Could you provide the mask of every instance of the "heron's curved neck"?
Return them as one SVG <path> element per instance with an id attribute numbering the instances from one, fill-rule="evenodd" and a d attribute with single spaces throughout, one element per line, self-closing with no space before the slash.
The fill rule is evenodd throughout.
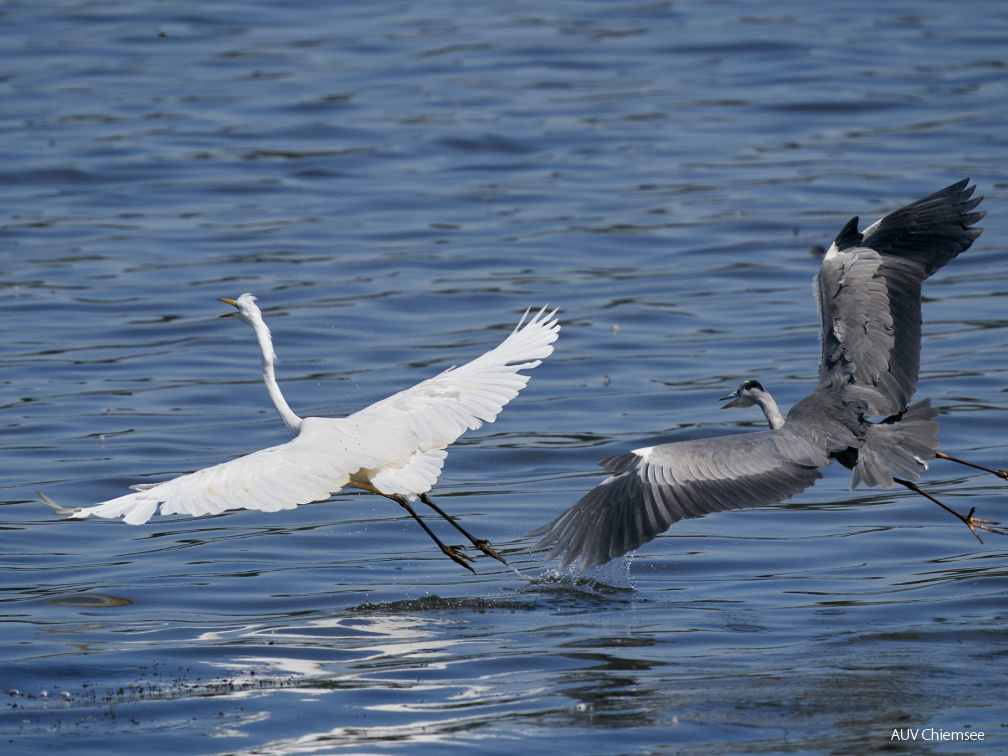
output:
<path id="1" fill-rule="evenodd" d="M 754 399 L 763 411 L 768 422 L 773 429 L 781 428 L 784 424 L 784 419 L 780 412 L 776 403 L 769 392 L 763 391 Z"/>
<path id="2" fill-rule="evenodd" d="M 263 379 L 270 397 L 278 413 L 289 432 L 295 435 L 299 432 L 302 421 L 290 408 L 282 394 L 275 377 L 274 365 L 276 358 L 269 329 L 264 322 L 260 321 L 251 324 L 262 352 L 262 367 Z"/>

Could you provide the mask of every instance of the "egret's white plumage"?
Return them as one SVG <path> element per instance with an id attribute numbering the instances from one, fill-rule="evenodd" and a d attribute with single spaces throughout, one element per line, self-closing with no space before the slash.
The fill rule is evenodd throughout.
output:
<path id="1" fill-rule="evenodd" d="M 913 484 L 936 456 L 974 466 L 1008 479 L 1008 473 L 965 462 L 937 452 L 937 411 L 927 398 L 910 404 L 918 378 L 921 338 L 921 284 L 934 272 L 971 246 L 982 230 L 974 226 L 985 214 L 974 210 L 981 200 L 966 179 L 896 211 L 858 233 L 856 217 L 845 225 L 823 259 L 814 287 L 822 323 L 819 385 L 783 417 L 772 397 L 756 380 L 742 382 L 726 407 L 760 406 L 770 426 L 769 430 L 644 447 L 601 461 L 607 478 L 551 523 L 529 535 L 543 536 L 536 546 L 550 549 L 547 560 L 563 554 L 561 567 L 578 560 L 581 569 L 604 563 L 647 543 L 678 520 L 726 510 L 763 506 L 789 499 L 822 477 L 820 469 L 835 459 L 852 469 L 851 488 L 861 483 L 891 488 L 896 481 L 948 509 L 971 528 L 1007 535 L 995 522 L 957 513 Z"/>
<path id="2" fill-rule="evenodd" d="M 448 519 L 426 496 L 440 474 L 448 446 L 467 430 L 494 420 L 503 407 L 526 385 L 529 377 L 520 371 L 533 369 L 551 353 L 560 328 L 553 312 L 543 309 L 526 322 L 527 315 L 500 345 L 465 365 L 452 368 L 348 416 L 336 418 L 298 417 L 286 403 L 274 376 L 275 357 L 270 332 L 252 295 L 247 293 L 234 300 L 222 300 L 237 308 L 235 315 L 253 328 L 262 353 L 263 378 L 270 396 L 283 422 L 295 437 L 288 442 L 151 486 L 135 486 L 134 492 L 91 507 L 67 511 L 45 500 L 56 511 L 78 519 L 94 516 L 121 519 L 132 525 L 144 523 L 160 508 L 160 514 L 207 515 L 237 509 L 276 511 L 326 499 L 345 486 L 367 490 L 390 497 L 406 508 L 452 559 L 466 567 L 464 555 L 441 543 L 408 505 L 418 497 Z M 449 518 L 450 522 L 485 552 L 500 559 L 487 543 L 473 538 Z"/>

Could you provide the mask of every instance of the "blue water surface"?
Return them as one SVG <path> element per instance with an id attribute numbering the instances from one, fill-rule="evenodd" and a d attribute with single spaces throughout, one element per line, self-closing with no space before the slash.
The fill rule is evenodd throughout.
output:
<path id="1" fill-rule="evenodd" d="M 973 248 L 926 283 L 920 389 L 941 408 L 941 449 L 995 467 L 1008 467 L 1008 178 L 1008 8 L 988 2 L 629 2 L 562 0 L 528 3 L 129 2 L 0 2 L 0 445 L 0 741 L 6 754 L 64 749 L 81 754 L 596 753 L 1004 753 L 1008 736 L 1008 540 L 992 535 L 979 542 L 949 514 L 906 490 L 848 489 L 847 471 L 832 468 L 814 488 L 781 505 L 682 522 L 635 554 L 583 575 L 545 563 L 524 534 L 558 515 L 600 480 L 597 460 L 651 442 L 761 427 L 758 410 L 719 412 L 717 398 L 756 376 L 786 409 L 816 384 L 819 325 L 810 283 L 819 263 L 810 247 L 827 244 L 853 214 L 863 223 L 969 175 L 985 198 L 984 232 Z M 155 518 L 145 525 L 59 519 L 35 501 L 38 489 L 65 507 L 84 506 L 286 440 L 261 382 L 254 337 L 217 298 L 256 293 L 276 340 L 278 378 L 299 415 L 344 415 L 496 346 L 530 307 L 558 306 L 563 329 L 554 353 L 496 421 L 453 445 L 433 497 L 472 532 L 493 542 L 514 569 L 480 556 L 473 576 L 442 556 L 402 509 L 377 495 L 348 491 L 290 512 Z M 921 485 L 954 507 L 1008 522 L 1008 482 L 953 464 L 935 461 Z"/>

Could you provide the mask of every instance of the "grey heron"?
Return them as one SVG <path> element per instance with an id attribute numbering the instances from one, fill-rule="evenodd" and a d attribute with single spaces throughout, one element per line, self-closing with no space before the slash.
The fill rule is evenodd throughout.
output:
<path id="1" fill-rule="evenodd" d="M 626 554 L 656 537 L 677 521 L 716 512 L 771 505 L 793 497 L 823 476 L 821 470 L 835 459 L 852 470 L 851 489 L 860 484 L 890 488 L 897 482 L 931 499 L 963 521 L 979 539 L 976 529 L 1007 535 L 996 522 L 959 514 L 914 484 L 936 455 L 1007 477 L 1008 473 L 979 466 L 937 452 L 937 411 L 926 398 L 910 404 L 918 379 L 921 339 L 921 282 L 973 244 L 983 229 L 974 226 L 984 215 L 966 179 L 891 213 L 859 233 L 857 216 L 844 226 L 824 256 L 814 287 L 821 318 L 821 349 L 818 386 L 783 417 L 769 392 L 756 380 L 747 380 L 723 400 L 732 399 L 725 407 L 760 406 L 771 428 L 767 430 L 649 446 L 607 458 L 600 463 L 608 477 L 552 522 L 528 535 L 542 537 L 534 548 L 549 549 L 547 561 L 563 554 L 561 569 L 578 560 L 581 571 Z"/>
<path id="2" fill-rule="evenodd" d="M 560 328 L 554 312 L 544 308 L 526 322 L 527 313 L 503 343 L 467 364 L 451 369 L 345 417 L 298 417 L 284 399 L 274 374 L 275 355 L 271 335 L 253 295 L 246 293 L 233 300 L 220 300 L 236 308 L 231 314 L 253 328 L 260 350 L 263 379 L 272 402 L 293 440 L 157 484 L 133 486 L 134 492 L 87 508 L 62 508 L 39 491 L 40 500 L 58 514 L 81 520 L 90 516 L 123 519 L 127 524 L 140 525 L 156 513 L 200 516 L 241 508 L 272 512 L 296 507 L 300 504 L 325 500 L 345 486 L 382 494 L 399 504 L 416 520 L 447 557 L 474 572 L 460 546 L 445 545 L 410 505 L 418 498 L 446 520 L 483 553 L 507 564 L 486 540 L 474 538 L 426 495 L 440 474 L 448 446 L 467 430 L 492 421 L 526 384 L 530 377 L 520 371 L 533 369 L 551 353 Z"/>

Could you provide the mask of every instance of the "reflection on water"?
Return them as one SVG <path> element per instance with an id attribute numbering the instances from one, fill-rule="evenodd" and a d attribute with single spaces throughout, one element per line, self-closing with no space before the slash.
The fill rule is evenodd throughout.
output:
<path id="1" fill-rule="evenodd" d="M 0 418 L 3 442 L 0 595 L 0 735 L 22 753 L 72 746 L 76 753 L 296 753 L 447 749 L 613 753 L 878 752 L 899 725 L 989 732 L 971 751 L 1004 751 L 1005 545 L 992 536 L 981 545 L 939 508 L 894 491 L 847 491 L 848 476 L 832 470 L 797 502 L 681 523 L 628 559 L 582 575 L 545 566 L 524 537 L 602 480 L 597 461 L 651 439 L 676 440 L 757 427 L 763 418 L 721 413 L 716 399 L 753 375 L 787 408 L 815 386 L 819 348 L 809 247 L 826 244 L 854 213 L 865 222 L 969 174 L 990 211 L 976 246 L 926 283 L 921 387 L 941 410 L 941 449 L 1005 468 L 1005 239 L 1003 43 L 1008 17 L 990 4 L 775 4 L 773 14 L 747 3 L 406 4 L 398 7 L 203 3 L 198 10 L 143 2 L 4 6 L 0 288 Z M 279 383 L 298 414 L 346 414 L 496 345 L 528 306 L 558 305 L 563 329 L 556 351 L 499 419 L 453 446 L 437 488 L 439 505 L 494 544 L 514 569 L 479 558 L 475 578 L 442 558 L 396 505 L 350 492 L 289 512 L 158 519 L 145 526 L 56 520 L 35 501 L 37 488 L 69 508 L 286 440 L 263 389 L 249 333 L 219 320 L 218 297 L 256 293 L 277 341 Z M 1002 484 L 936 462 L 921 483 L 938 497 L 1005 521 Z"/>
<path id="2" fill-rule="evenodd" d="M 62 596 L 46 599 L 44 603 L 61 606 L 72 606 L 92 608 L 104 608 L 124 606 L 133 603 L 127 599 L 111 596 L 96 594 L 75 594 L 77 595 Z"/>

